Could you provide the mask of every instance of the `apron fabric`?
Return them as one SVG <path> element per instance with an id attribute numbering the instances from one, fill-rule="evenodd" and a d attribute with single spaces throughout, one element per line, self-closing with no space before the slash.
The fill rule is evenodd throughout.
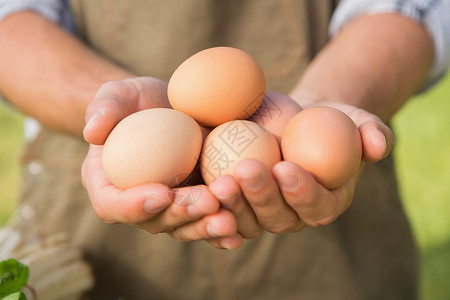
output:
<path id="1" fill-rule="evenodd" d="M 163 234 L 153 235 L 129 225 L 105 224 L 93 212 L 86 192 L 81 185 L 80 168 L 89 147 L 83 140 L 43 127 L 37 139 L 28 145 L 24 154 L 23 183 L 21 191 L 21 204 L 32 208 L 36 231 L 43 236 L 64 230 L 71 235 L 75 244 L 80 246 L 93 266 L 96 278 L 96 288 L 88 295 L 89 299 L 344 299 L 417 299 L 417 276 L 416 249 L 408 223 L 399 200 L 391 157 L 367 167 L 360 181 L 351 207 L 331 225 L 314 228 L 307 228 L 300 233 L 275 235 L 265 232 L 255 239 L 245 241 L 240 249 L 229 251 L 216 249 L 205 242 L 181 243 Z M 71 6 L 75 16 L 80 36 L 89 46 L 116 63 L 137 74 L 157 77 L 167 81 L 178 65 L 189 56 L 208 47 L 223 45 L 241 48 L 251 54 L 262 66 L 268 82 L 268 89 L 289 93 L 310 60 L 326 42 L 328 22 L 333 8 L 332 1 L 281 1 L 265 0 L 247 1 L 167 0 L 163 1 L 73 0 Z"/>

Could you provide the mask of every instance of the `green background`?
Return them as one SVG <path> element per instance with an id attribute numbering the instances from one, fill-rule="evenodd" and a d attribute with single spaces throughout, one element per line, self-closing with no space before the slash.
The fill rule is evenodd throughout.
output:
<path id="1" fill-rule="evenodd" d="M 423 300 L 442 300 L 450 298 L 450 287 L 449 283 L 450 275 L 450 76 L 447 76 L 442 82 L 425 93 L 411 99 L 395 117 L 392 124 L 395 131 L 395 143 L 394 152 L 404 206 L 411 221 L 415 235 L 421 251 L 421 294 Z M 4 223 L 12 212 L 17 194 L 18 186 L 20 155 L 23 142 L 23 116 L 4 105 L 0 105 L 0 224 Z"/>

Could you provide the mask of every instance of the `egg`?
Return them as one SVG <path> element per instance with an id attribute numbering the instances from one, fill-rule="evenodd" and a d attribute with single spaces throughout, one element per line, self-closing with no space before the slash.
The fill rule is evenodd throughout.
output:
<path id="1" fill-rule="evenodd" d="M 267 91 L 261 104 L 258 109 L 258 110 L 248 119 L 259 124 L 271 133 L 280 145 L 281 142 L 281 136 L 287 124 L 296 114 L 302 110 L 300 105 L 287 95 L 273 91 Z"/>
<path id="2" fill-rule="evenodd" d="M 278 144 L 273 136 L 269 132 L 259 125 L 253 122 L 246 120 L 235 120 L 224 123 L 213 129 L 206 139 L 203 148 L 200 160 L 200 168 L 202 176 L 206 184 L 210 184 L 218 177 L 225 174 L 233 174 L 234 167 L 242 160 L 248 158 L 256 159 L 262 162 L 267 168 L 271 169 L 275 164 L 281 160 L 280 150 Z"/>
<path id="3" fill-rule="evenodd" d="M 166 108 L 155 108 L 141 111 L 130 115 L 117 124 L 108 137 L 104 145 L 102 156 L 103 168 L 109 180 L 118 188 L 125 189 L 147 183 L 162 183 L 173 187 L 187 178 L 197 164 L 202 145 L 202 135 L 200 127 L 192 118 L 181 112 Z"/>
<path id="4" fill-rule="evenodd" d="M 203 50 L 190 57 L 179 66 L 172 75 L 168 84 L 168 98 L 173 108 L 187 114 L 193 118 L 200 124 L 207 127 L 215 127 L 226 122 L 237 119 L 246 119 L 254 113 L 262 102 L 266 86 L 264 73 L 258 63 L 248 54 L 240 49 L 229 47 L 215 47 Z"/>
<path id="5" fill-rule="evenodd" d="M 360 164 L 362 153 L 362 144 L 360 134 L 358 129 L 354 122 L 344 113 L 339 110 L 329 107 L 311 107 L 303 110 L 290 120 L 283 133 L 281 143 L 281 148 L 284 160 L 295 162 L 315 177 L 318 182 L 328 189 L 333 189 L 342 186 L 357 170 Z"/>

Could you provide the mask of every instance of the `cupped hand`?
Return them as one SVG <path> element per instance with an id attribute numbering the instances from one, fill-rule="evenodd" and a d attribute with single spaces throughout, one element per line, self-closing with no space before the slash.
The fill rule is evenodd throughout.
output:
<path id="1" fill-rule="evenodd" d="M 238 232 L 245 238 L 252 238 L 257 236 L 264 230 L 274 233 L 297 232 L 308 226 L 315 226 L 326 225 L 332 222 L 350 206 L 358 180 L 363 171 L 365 163 L 374 163 L 384 158 L 391 152 L 393 144 L 393 134 L 389 127 L 382 122 L 378 117 L 366 111 L 347 104 L 330 102 L 315 102 L 312 106 L 331 106 L 344 112 L 353 120 L 358 127 L 361 135 L 363 150 L 362 162 L 357 170 L 349 180 L 340 187 L 330 190 L 319 184 L 314 177 L 297 164 L 286 161 L 278 162 L 271 171 L 258 161 L 250 159 L 243 160 L 235 167 L 233 176 L 225 175 L 218 178 L 209 186 L 211 192 L 220 200 L 222 207 L 228 208 L 235 215 L 238 222 Z"/>
<path id="2" fill-rule="evenodd" d="M 167 86 L 165 82 L 149 77 L 140 77 L 126 80 L 105 83 L 99 90 L 87 109 L 86 116 L 86 126 L 83 133 L 85 138 L 91 145 L 82 167 L 82 182 L 88 193 L 93 207 L 97 215 L 107 223 L 122 223 L 135 225 L 153 234 L 164 232 L 179 240 L 186 242 L 200 240 L 206 240 L 215 247 L 232 249 L 240 247 L 243 237 L 237 233 L 237 221 L 231 212 L 220 207 L 220 203 L 209 191 L 205 185 L 187 186 L 171 189 L 165 185 L 157 183 L 150 183 L 123 190 L 116 187 L 109 181 L 103 169 L 101 160 L 103 145 L 108 135 L 117 123 L 130 114 L 145 109 L 161 107 L 171 108 L 167 96 Z"/>
<path id="3" fill-rule="evenodd" d="M 102 145 L 115 125 L 127 116 L 138 111 L 146 109 L 163 107 L 166 108 L 171 108 L 167 95 L 167 84 L 163 81 L 150 77 L 138 77 L 124 80 L 107 82 L 101 86 L 96 95 L 87 108 L 85 116 L 86 125 L 83 132 L 84 137 L 89 144 Z"/>

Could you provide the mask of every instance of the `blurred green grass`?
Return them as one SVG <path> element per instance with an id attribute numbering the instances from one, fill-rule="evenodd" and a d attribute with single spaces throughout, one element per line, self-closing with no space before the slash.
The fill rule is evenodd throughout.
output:
<path id="1" fill-rule="evenodd" d="M 396 116 L 392 123 L 396 136 L 394 152 L 400 187 L 404 205 L 411 222 L 422 255 L 421 290 L 422 300 L 442 300 L 450 298 L 450 287 L 448 283 L 450 276 L 450 99 L 450 74 L 441 83 L 425 93 L 412 99 Z M 17 194 L 20 153 L 23 141 L 23 116 L 0 104 L 0 226 L 12 212 Z"/>
<path id="2" fill-rule="evenodd" d="M 392 124 L 395 131 L 396 137 L 394 152 L 402 197 L 405 208 L 412 224 L 416 239 L 420 247 L 422 258 L 421 287 L 422 299 L 427 300 L 450 299 L 450 287 L 448 283 L 450 276 L 450 73 L 444 80 L 427 92 L 410 100 L 395 117 Z"/>
<path id="3" fill-rule="evenodd" d="M 20 156 L 23 142 L 23 116 L 16 111 L 13 110 L 0 100 L 0 225 L 4 223 L 10 215 L 16 202 L 18 188 L 18 184 Z"/>

